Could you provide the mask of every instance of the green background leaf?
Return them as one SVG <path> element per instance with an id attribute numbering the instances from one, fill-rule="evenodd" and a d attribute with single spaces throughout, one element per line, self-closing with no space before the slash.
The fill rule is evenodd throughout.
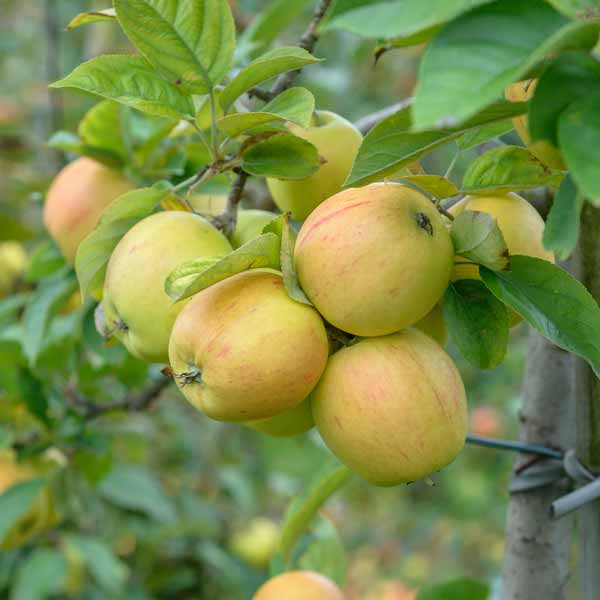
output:
<path id="1" fill-rule="evenodd" d="M 485 584 L 475 580 L 464 578 L 440 584 L 433 584 L 427 585 L 420 590 L 417 596 L 416 600 L 487 600 L 489 596 L 489 587 Z"/>

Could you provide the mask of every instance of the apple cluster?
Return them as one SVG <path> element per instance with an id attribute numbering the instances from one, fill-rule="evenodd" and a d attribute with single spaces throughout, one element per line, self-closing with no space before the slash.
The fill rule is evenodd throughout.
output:
<path id="1" fill-rule="evenodd" d="M 447 220 L 425 194 L 400 183 L 387 181 L 341 190 L 362 139 L 355 126 L 333 113 L 318 112 L 312 127 L 294 132 L 313 143 L 326 161 L 315 175 L 302 180 L 268 180 L 268 186 L 278 207 L 302 222 L 292 258 L 299 282 L 311 304 L 300 303 L 289 296 L 280 271 L 254 268 L 231 276 L 176 304 L 165 293 L 165 280 L 177 266 L 190 260 L 225 256 L 257 236 L 276 215 L 265 211 L 240 211 L 236 232 L 229 239 L 198 213 L 167 209 L 140 220 L 122 236 L 108 261 L 101 302 L 107 328 L 137 357 L 153 363 L 169 363 L 178 387 L 190 403 L 212 419 L 241 423 L 272 436 L 293 436 L 315 427 L 332 452 L 355 472 L 374 484 L 388 486 L 420 480 L 450 463 L 462 449 L 467 431 L 466 393 L 457 367 L 443 348 L 447 337 L 440 302 L 451 280 L 478 277 L 477 267 L 456 259 Z M 78 244 L 96 224 L 103 208 L 132 185 L 119 174 L 84 157 L 68 165 L 49 188 L 44 220 L 68 260 L 73 261 Z M 488 212 L 496 218 L 510 252 L 554 260 L 542 245 L 543 222 L 532 206 L 516 194 L 466 197 L 449 210 L 454 216 L 467 209 Z M 220 210 L 198 196 L 191 203 L 205 213 Z M 342 348 L 331 341 L 344 339 Z"/>

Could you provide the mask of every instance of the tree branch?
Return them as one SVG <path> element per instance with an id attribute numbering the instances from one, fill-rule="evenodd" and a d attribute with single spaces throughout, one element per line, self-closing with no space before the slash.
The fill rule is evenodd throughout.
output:
<path id="1" fill-rule="evenodd" d="M 228 196 L 227 206 L 224 212 L 213 220 L 213 224 L 228 236 L 232 234 L 237 224 L 237 210 L 249 175 L 240 168 Z M 300 39 L 298 45 L 311 53 L 319 37 L 317 29 L 333 0 L 319 0 L 316 6 L 309 25 Z M 255 87 L 250 91 L 252 95 L 268 101 L 287 89 L 291 87 L 301 70 L 299 69 L 281 75 L 276 81 L 270 92 L 264 92 Z"/>

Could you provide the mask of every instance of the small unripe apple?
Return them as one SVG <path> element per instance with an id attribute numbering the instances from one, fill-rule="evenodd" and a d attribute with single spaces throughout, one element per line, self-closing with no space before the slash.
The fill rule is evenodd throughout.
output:
<path id="1" fill-rule="evenodd" d="M 234 532 L 230 540 L 230 546 L 233 553 L 240 558 L 249 564 L 258 568 L 262 568 L 266 567 L 277 550 L 279 542 L 280 534 L 278 525 L 270 519 L 261 517 L 252 519 L 243 529 Z"/>
<path id="2" fill-rule="evenodd" d="M 0 297 L 10 292 L 19 279 L 23 275 L 28 263 L 28 255 L 23 245 L 19 241 L 10 240 L 8 241 L 0 242 Z"/>
<path id="3" fill-rule="evenodd" d="M 310 396 L 295 407 L 269 418 L 247 422 L 246 425 L 262 433 L 275 437 L 292 437 L 310 430 L 314 425 L 310 403 Z"/>
<path id="4" fill-rule="evenodd" d="M 443 347 L 446 346 L 448 339 L 448 333 L 443 314 L 442 306 L 438 303 L 424 318 L 417 322 L 414 326 L 431 337 Z"/>
<path id="5" fill-rule="evenodd" d="M 272 212 L 256 209 L 249 209 L 247 210 L 241 210 L 238 212 L 236 229 L 230 239 L 233 248 L 237 248 L 261 235 L 263 228 L 274 219 L 278 216 Z"/>
<path id="6" fill-rule="evenodd" d="M 251 270 L 233 276 L 210 287 L 193 297 L 176 319 L 169 345 L 169 355 L 176 382 L 186 398 L 206 415 L 217 420 L 245 422 L 274 416 L 300 404 L 314 388 L 326 366 L 328 353 L 328 341 L 322 318 L 312 307 L 292 300 L 287 293 L 280 272 L 265 270 Z"/>
<path id="7" fill-rule="evenodd" d="M 274 577 L 261 586 L 253 597 L 253 600 L 346 600 L 345 595 L 333 581 L 318 573 L 310 571 L 288 571 Z"/>
<path id="8" fill-rule="evenodd" d="M 128 180 L 118 171 L 86 157 L 77 159 L 62 169 L 54 179 L 47 193 L 44 208 L 44 224 L 61 250 L 67 262 L 73 265 L 78 245 L 96 226 L 104 209 L 119 196 L 135 188 L 134 184 Z"/>
<path id="9" fill-rule="evenodd" d="M 390 486 L 422 479 L 452 462 L 463 447 L 467 430 L 467 412 L 465 391 L 459 372 L 448 354 L 430 337 L 415 329 L 409 329 L 389 336 L 364 339 L 339 351 L 330 358 L 327 368 L 312 396 L 313 417 L 318 430 L 327 445 L 345 464 L 367 480 L 377 485 Z"/>
<path id="10" fill-rule="evenodd" d="M 306 294 L 325 319 L 341 330 L 360 336 L 375 336 L 389 334 L 414 324 L 427 315 L 441 298 L 448 284 L 453 264 L 454 253 L 451 239 L 438 211 L 427 197 L 409 187 L 396 183 L 376 183 L 360 188 L 349 189 L 333 196 L 318 206 L 304 223 L 298 235 L 295 250 L 295 263 L 300 283 Z"/>
<path id="11" fill-rule="evenodd" d="M 119 339 L 133 355 L 149 362 L 168 363 L 168 341 L 174 321 L 187 302 L 172 303 L 164 288 L 166 278 L 176 267 L 186 261 L 201 257 L 222 256 L 233 250 L 226 238 L 202 217 L 189 212 L 169 211 L 154 214 L 140 221 L 129 230 L 116 246 L 109 260 L 105 279 L 102 304 L 108 330 Z"/>
<path id="12" fill-rule="evenodd" d="M 317 111 L 315 117 L 316 123 L 305 129 L 293 124 L 289 125 L 290 132 L 305 139 L 314 145 L 320 154 L 326 161 L 314 175 L 300 180 L 287 180 L 268 178 L 267 184 L 274 201 L 282 212 L 291 212 L 293 219 L 302 221 L 325 199 L 340 191 L 350 171 L 362 140 L 362 135 L 354 125 L 339 115 L 329 111 Z"/>
<path id="13" fill-rule="evenodd" d="M 546 165 L 552 168 L 562 170 L 566 168 L 564 161 L 559 150 L 548 141 L 540 140 L 532 143 L 529 127 L 527 115 L 523 115 L 513 118 L 513 124 L 522 141 L 533 155 Z M 534 95 L 537 84 L 537 80 L 531 79 L 517 82 L 509 86 L 505 91 L 505 98 L 512 102 L 524 102 L 530 100 Z"/>

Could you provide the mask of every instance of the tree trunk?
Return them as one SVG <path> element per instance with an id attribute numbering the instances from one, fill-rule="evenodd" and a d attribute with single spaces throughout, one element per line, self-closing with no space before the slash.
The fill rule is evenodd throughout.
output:
<path id="1" fill-rule="evenodd" d="M 577 359 L 576 371 L 577 415 L 577 454 L 581 461 L 594 471 L 600 472 L 600 383 L 587 364 L 582 359 Z M 579 533 L 579 559 L 581 583 L 581 600 L 597 600 L 600 596 L 600 506 L 598 502 L 593 502 L 577 510 L 577 517 Z M 579 278 L 598 302 L 600 302 L 600 210 L 586 203 L 582 212 L 580 241 L 577 256 Z"/>
<path id="2" fill-rule="evenodd" d="M 502 577 L 502 588 L 501 599 L 506 600 L 565 600 L 567 583 L 569 579 L 569 552 L 571 543 L 573 520 L 570 515 L 558 520 L 552 520 L 549 513 L 550 503 L 566 492 L 565 487 L 559 484 L 554 484 L 532 491 L 511 494 L 507 517 L 505 554 Z M 533 330 L 530 330 L 529 351 L 523 393 L 521 440 L 527 443 L 538 444 L 566 449 L 574 446 L 576 413 L 573 399 L 574 379 L 574 358 L 546 340 Z M 515 470 L 532 460 L 531 456 L 519 455 L 515 462 Z"/>

